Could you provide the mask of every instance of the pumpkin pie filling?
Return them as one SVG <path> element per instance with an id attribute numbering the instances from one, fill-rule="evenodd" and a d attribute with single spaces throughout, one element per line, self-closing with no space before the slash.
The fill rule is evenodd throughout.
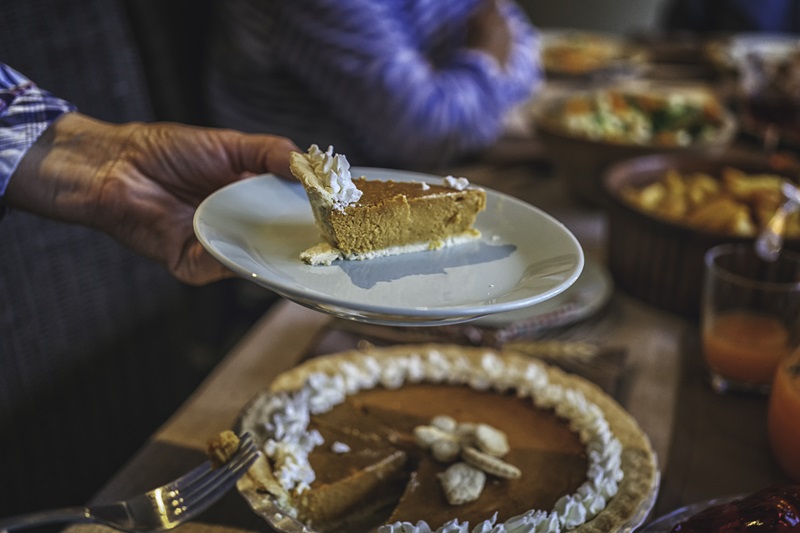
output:
<path id="1" fill-rule="evenodd" d="M 373 443 L 390 442 L 399 449 L 404 449 L 410 458 L 406 467 L 410 481 L 388 522 L 424 520 L 430 524 L 442 524 L 456 517 L 476 523 L 496 512 L 501 521 L 523 513 L 533 506 L 550 510 L 562 496 L 575 492 L 586 479 L 587 463 L 585 447 L 564 421 L 551 412 L 538 409 L 527 399 L 510 394 L 496 394 L 465 387 L 417 384 L 394 390 L 379 388 L 363 391 L 346 399 L 344 403 L 312 418 L 310 428 L 340 427 L 359 435 L 374 435 Z M 460 422 L 488 423 L 507 434 L 511 450 L 504 459 L 522 470 L 520 479 L 504 480 L 490 477 L 479 500 L 453 508 L 447 504 L 437 477 L 448 465 L 435 461 L 414 443 L 413 428 L 445 413 Z M 308 457 L 323 472 L 328 468 L 341 469 L 341 464 L 351 461 L 347 453 L 333 458 L 319 446 Z"/>
<path id="2" fill-rule="evenodd" d="M 448 177 L 439 185 L 416 181 L 411 182 L 368 180 L 364 177 L 352 179 L 346 158 L 342 154 L 334 155 L 331 147 L 324 153 L 314 144 L 306 154 L 292 153 L 290 164 L 292 172 L 304 185 L 323 242 L 312 247 L 301 254 L 301 258 L 312 265 L 329 264 L 338 259 L 361 260 L 390 255 L 436 249 L 474 240 L 481 234 L 473 225 L 479 212 L 486 208 L 486 195 L 483 189 L 468 186 L 467 180 Z"/>

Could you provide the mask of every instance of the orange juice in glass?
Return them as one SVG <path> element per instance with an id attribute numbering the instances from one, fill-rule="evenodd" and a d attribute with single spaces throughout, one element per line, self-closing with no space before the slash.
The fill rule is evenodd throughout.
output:
<path id="1" fill-rule="evenodd" d="M 777 318 L 749 311 L 727 311 L 718 314 L 704 324 L 703 333 L 703 345 L 707 364 L 713 372 L 740 383 L 751 383 L 757 385 L 765 385 L 771 383 L 779 361 L 789 353 L 789 331 Z"/>
<path id="2" fill-rule="evenodd" d="M 777 461 L 786 474 L 796 482 L 800 483 L 800 350 L 796 350 L 792 355 L 783 359 L 779 366 L 775 376 L 770 394 L 768 417 L 768 434 L 773 453 Z"/>
<path id="3" fill-rule="evenodd" d="M 767 262 L 759 258 L 751 245 L 731 245 L 716 246 L 707 252 L 702 313 L 702 342 L 706 365 L 709 371 L 712 386 L 718 393 L 730 390 L 768 392 L 778 364 L 797 345 L 800 319 L 800 256 L 785 250 L 775 262 Z"/>

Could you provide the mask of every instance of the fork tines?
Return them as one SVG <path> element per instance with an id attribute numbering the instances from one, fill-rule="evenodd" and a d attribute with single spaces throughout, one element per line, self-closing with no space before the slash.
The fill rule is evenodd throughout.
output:
<path id="1" fill-rule="evenodd" d="M 186 504 L 183 512 L 193 512 L 189 507 L 203 508 L 209 500 L 216 500 L 220 494 L 228 491 L 254 462 L 258 458 L 260 453 L 257 449 L 252 437 L 248 432 L 241 437 L 239 448 L 229 459 L 225 464 L 216 468 L 210 468 L 189 483 L 185 483 L 177 487 L 173 498 L 178 499 Z"/>

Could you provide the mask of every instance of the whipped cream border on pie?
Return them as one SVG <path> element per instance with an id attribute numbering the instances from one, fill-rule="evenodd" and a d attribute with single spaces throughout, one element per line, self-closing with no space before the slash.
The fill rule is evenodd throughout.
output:
<path id="1" fill-rule="evenodd" d="M 265 452 L 272 462 L 271 476 L 280 484 L 282 494 L 273 494 L 289 514 L 296 513 L 291 504 L 292 496 L 308 489 L 316 476 L 307 458 L 311 450 L 322 443 L 322 436 L 306 429 L 312 415 L 328 411 L 351 394 L 378 386 L 393 389 L 408 383 L 427 382 L 469 386 L 477 390 L 514 391 L 519 397 L 529 397 L 537 407 L 551 410 L 568 422 L 587 448 L 588 465 L 587 479 L 574 494 L 564 495 L 551 510 L 534 509 L 498 524 L 494 515 L 471 527 L 455 518 L 440 527 L 423 522 L 387 524 L 379 527 L 378 533 L 447 533 L 451 532 L 496 533 L 527 531 L 558 533 L 564 531 L 612 531 L 624 524 L 643 503 L 642 499 L 656 490 L 658 474 L 649 442 L 629 415 L 594 385 L 521 355 L 501 353 L 492 350 L 443 345 L 424 345 L 374 349 L 366 353 L 355 351 L 314 359 L 278 377 L 269 394 L 259 397 L 245 412 L 239 423 L 246 429 L 260 428 Z M 598 524 L 591 522 L 601 511 L 613 506 L 613 511 Z M 614 500 L 623 483 L 627 493 Z M 625 479 L 622 472 L 633 472 L 631 479 Z M 606 415 L 613 417 L 611 425 Z"/>

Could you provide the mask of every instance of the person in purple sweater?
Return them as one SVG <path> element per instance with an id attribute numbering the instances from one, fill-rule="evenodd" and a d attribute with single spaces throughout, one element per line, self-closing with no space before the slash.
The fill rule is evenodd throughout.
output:
<path id="1" fill-rule="evenodd" d="M 267 131 L 288 137 L 302 147 L 332 145 L 354 164 L 428 168 L 453 161 L 487 147 L 501 136 L 508 112 L 531 97 L 541 81 L 537 33 L 520 7 L 510 0 L 229 0 L 218 5 L 216 38 L 211 43 L 207 95 L 209 113 L 215 125 L 250 131 Z"/>

